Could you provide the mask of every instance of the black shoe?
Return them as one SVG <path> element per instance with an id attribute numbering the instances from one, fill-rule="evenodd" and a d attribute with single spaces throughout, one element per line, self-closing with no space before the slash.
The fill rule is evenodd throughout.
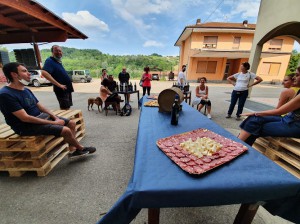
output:
<path id="1" fill-rule="evenodd" d="M 96 149 L 95 147 L 84 147 L 82 151 L 87 152 L 89 153 L 87 154 L 92 154 L 93 153 L 97 150 Z"/>
<path id="2" fill-rule="evenodd" d="M 231 115 L 229 114 L 225 117 L 227 118 L 231 118 Z"/>
<path id="3" fill-rule="evenodd" d="M 84 150 L 80 150 L 76 149 L 74 152 L 69 154 L 68 156 L 70 159 L 82 157 L 90 153 L 89 152 L 89 151 Z"/>
<path id="4" fill-rule="evenodd" d="M 237 115 L 236 118 L 236 120 L 239 120 L 237 121 L 241 120 L 241 116 L 239 115 Z"/>

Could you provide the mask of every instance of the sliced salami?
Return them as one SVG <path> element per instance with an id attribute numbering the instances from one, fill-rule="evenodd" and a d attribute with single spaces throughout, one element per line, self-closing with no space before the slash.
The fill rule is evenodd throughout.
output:
<path id="1" fill-rule="evenodd" d="M 193 161 L 192 160 L 186 163 L 186 164 L 190 166 L 193 166 L 198 165 Z"/>
<path id="2" fill-rule="evenodd" d="M 191 174 L 202 174 L 231 160 L 238 156 L 247 150 L 247 147 L 240 143 L 235 142 L 230 139 L 226 138 L 206 129 L 197 129 L 186 133 L 175 135 L 165 138 L 159 139 L 157 142 L 158 147 L 174 162 L 182 169 L 187 172 Z M 179 144 L 188 141 L 197 141 L 197 145 L 203 137 L 209 138 L 219 144 L 218 148 L 214 148 L 214 151 L 208 148 L 203 154 L 204 156 L 200 158 L 195 154 L 201 155 L 202 151 L 193 154 L 188 152 L 184 145 L 182 148 Z M 196 144 L 192 145 L 195 146 Z"/>
<path id="3" fill-rule="evenodd" d="M 187 157 L 183 157 L 185 158 L 180 158 L 181 161 L 186 163 L 190 161 L 191 159 Z"/>
<path id="4" fill-rule="evenodd" d="M 206 157 L 201 158 L 202 160 L 203 161 L 206 163 L 210 163 L 212 160 Z"/>
<path id="5" fill-rule="evenodd" d="M 186 166 L 188 167 L 185 167 L 185 170 L 189 173 L 194 174 L 194 168 L 190 166 Z"/>
<path id="6" fill-rule="evenodd" d="M 180 152 L 175 154 L 178 158 L 186 157 L 185 156 L 185 154 L 184 154 Z"/>

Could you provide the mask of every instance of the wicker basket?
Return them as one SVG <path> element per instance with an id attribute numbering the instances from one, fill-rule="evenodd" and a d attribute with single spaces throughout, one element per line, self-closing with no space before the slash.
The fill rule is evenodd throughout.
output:
<path id="1" fill-rule="evenodd" d="M 180 103 L 184 100 L 184 96 L 182 92 L 179 88 L 175 87 L 171 87 L 173 88 L 166 89 L 161 92 L 158 97 L 159 111 L 160 112 L 171 112 L 172 110 L 172 106 L 175 100 L 175 95 L 178 94 L 179 96 L 179 103 Z"/>

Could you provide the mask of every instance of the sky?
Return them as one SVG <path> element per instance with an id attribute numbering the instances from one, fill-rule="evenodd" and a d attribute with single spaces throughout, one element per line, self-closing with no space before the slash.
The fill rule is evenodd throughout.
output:
<path id="1" fill-rule="evenodd" d="M 89 37 L 88 39 L 68 40 L 66 42 L 56 43 L 62 46 L 78 48 L 79 49 L 97 49 L 106 54 L 117 55 L 149 55 L 155 53 L 165 56 L 179 56 L 179 47 L 173 46 L 186 26 L 195 24 L 197 19 L 200 18 L 202 23 L 209 22 L 241 22 L 246 19 L 250 23 L 256 23 L 260 2 L 260 0 L 71 0 L 35 0 L 58 16 Z M 9 45 L 2 45 L 10 51 L 17 48 L 33 48 L 30 44 L 13 44 Z M 40 49 L 50 48 L 54 43 L 39 45 Z"/>

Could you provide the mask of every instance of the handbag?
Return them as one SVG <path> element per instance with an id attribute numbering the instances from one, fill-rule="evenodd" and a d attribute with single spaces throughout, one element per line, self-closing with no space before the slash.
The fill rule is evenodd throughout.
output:
<path id="1" fill-rule="evenodd" d="M 141 79 L 139 83 L 140 87 L 143 87 L 143 80 Z"/>

